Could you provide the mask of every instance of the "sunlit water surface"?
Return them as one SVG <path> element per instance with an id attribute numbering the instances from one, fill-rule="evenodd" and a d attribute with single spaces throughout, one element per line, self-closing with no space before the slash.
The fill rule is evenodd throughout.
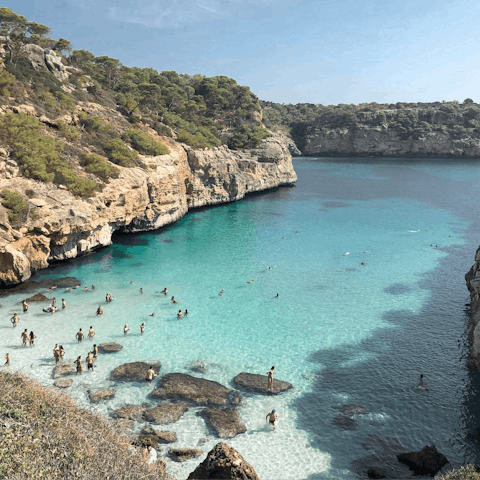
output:
<path id="1" fill-rule="evenodd" d="M 70 393 L 84 405 L 90 405 L 86 391 L 113 384 L 107 378 L 115 366 L 135 360 L 160 360 L 162 372 L 190 372 L 191 362 L 204 361 L 208 372 L 202 376 L 233 388 L 232 378 L 242 371 L 264 374 L 274 364 L 277 378 L 291 382 L 296 388 L 279 396 L 245 395 L 239 410 L 248 432 L 227 441 L 251 463 L 262 480 L 298 480 L 322 478 L 355 478 L 350 461 L 375 452 L 362 446 L 370 434 L 397 439 L 408 451 L 432 443 L 453 462 L 480 461 L 478 444 L 469 436 L 480 423 L 478 402 L 479 374 L 465 368 L 468 351 L 466 336 L 468 294 L 463 277 L 471 265 L 479 241 L 480 161 L 466 161 L 395 159 L 295 159 L 293 164 L 299 178 L 295 187 L 284 187 L 232 204 L 194 211 L 171 227 L 155 233 L 117 237 L 113 246 L 85 258 L 41 272 L 34 280 L 75 276 L 85 285 L 96 284 L 97 291 L 55 291 L 57 302 L 64 297 L 68 308 L 53 315 L 42 313 L 43 305 L 33 304 L 15 329 L 8 319 L 22 308 L 17 304 L 26 294 L 17 293 L 1 298 L 0 348 L 12 356 L 11 372 L 19 369 L 46 385 L 52 385 L 52 348 L 56 342 L 66 347 L 66 361 L 88 353 L 91 343 L 76 344 L 75 335 L 80 326 L 86 332 L 91 324 L 96 330 L 95 343 L 114 341 L 125 346 L 119 354 L 99 356 L 96 371 L 75 378 Z M 203 457 L 180 464 L 169 462 L 169 470 L 184 479 L 218 441 L 197 413 L 201 408 L 192 407 L 178 422 L 163 428 L 178 433 L 177 447 L 202 448 Z M 127 404 L 156 403 L 148 395 L 152 388 L 144 384 L 117 384 L 115 399 L 94 407 L 103 414 Z M 347 431 L 333 423 L 343 404 L 366 406 L 368 413 L 355 416 L 356 428 Z M 21 348 L 20 334 L 25 327 L 38 335 L 35 348 Z M 275 431 L 265 424 L 265 414 L 274 407 L 280 416 Z M 424 374 L 430 391 L 415 390 L 420 372 Z M 188 317 L 176 320 L 178 308 L 189 310 Z M 106 310 L 102 318 L 94 315 L 99 303 Z M 106 291 L 117 297 L 110 305 L 105 303 Z M 127 337 L 122 334 L 125 322 L 133 328 Z M 145 335 L 139 335 L 142 319 L 147 323 Z M 178 306 L 168 302 L 171 295 L 181 302 Z M 167 286 L 168 298 L 158 292 Z"/>

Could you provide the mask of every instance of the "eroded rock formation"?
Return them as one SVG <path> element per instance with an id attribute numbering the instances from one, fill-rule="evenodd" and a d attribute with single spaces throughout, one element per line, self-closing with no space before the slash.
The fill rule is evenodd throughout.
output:
<path id="1" fill-rule="evenodd" d="M 467 287 L 470 291 L 471 305 L 471 310 L 468 328 L 468 340 L 471 345 L 471 350 L 467 358 L 467 365 L 471 368 L 480 371 L 480 248 L 478 248 L 475 257 L 475 263 L 470 270 L 465 276 Z"/>

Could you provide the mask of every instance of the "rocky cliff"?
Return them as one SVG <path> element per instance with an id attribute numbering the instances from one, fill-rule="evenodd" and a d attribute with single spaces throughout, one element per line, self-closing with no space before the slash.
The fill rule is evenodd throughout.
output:
<path id="1" fill-rule="evenodd" d="M 472 347 L 467 359 L 467 363 L 470 368 L 480 371 L 480 246 L 477 250 L 475 257 L 475 263 L 470 270 L 465 276 L 467 287 L 470 291 L 471 303 L 471 310 L 470 319 L 468 327 L 468 340 Z"/>
<path id="2" fill-rule="evenodd" d="M 6 209 L 0 205 L 0 285 L 7 286 L 25 281 L 37 270 L 45 268 L 52 262 L 75 258 L 111 243 L 114 231 L 135 232 L 154 230 L 179 220 L 192 208 L 240 200 L 249 192 L 256 192 L 295 182 L 296 178 L 287 146 L 289 142 L 287 138 L 277 135 L 264 140 L 255 150 L 231 151 L 225 146 L 213 149 L 196 150 L 169 140 L 170 154 L 156 157 L 141 157 L 151 168 L 147 170 L 140 168 L 121 168 L 120 178 L 112 179 L 94 198 L 82 199 L 74 196 L 64 188 L 51 183 L 45 183 L 21 177 L 16 162 L 6 157 L 0 158 L 0 189 L 14 189 L 24 196 L 28 190 L 35 192 L 35 197 L 30 199 L 28 214 L 24 223 L 14 229 L 9 222 Z"/>

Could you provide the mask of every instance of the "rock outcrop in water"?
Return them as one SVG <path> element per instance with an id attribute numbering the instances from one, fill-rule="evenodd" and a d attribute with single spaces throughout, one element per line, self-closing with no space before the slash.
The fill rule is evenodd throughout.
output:
<path id="1" fill-rule="evenodd" d="M 222 442 L 220 442 L 209 452 L 206 459 L 189 475 L 187 480 L 227 479 L 232 480 L 260 480 L 253 467 L 247 462 L 243 458 L 235 449 Z"/>
<path id="2" fill-rule="evenodd" d="M 142 362 L 138 361 L 120 365 L 120 366 L 115 368 L 110 377 L 111 381 L 134 382 L 145 382 L 147 378 L 147 374 L 150 366 L 152 366 L 154 371 L 158 374 L 162 365 L 158 362 Z"/>
<path id="3" fill-rule="evenodd" d="M 267 385 L 267 375 L 254 374 L 243 372 L 234 377 L 233 382 L 246 391 L 268 394 L 278 394 L 293 388 L 293 385 L 288 382 L 274 378 L 273 383 L 272 390 L 268 392 Z"/>
<path id="4" fill-rule="evenodd" d="M 169 141 L 170 154 L 154 157 L 142 156 L 142 161 L 153 167 L 148 169 L 119 167 L 121 171 L 118 179 L 112 179 L 94 198 L 82 199 L 52 183 L 43 183 L 22 177 L 18 168 L 8 175 L 0 173 L 0 189 L 12 189 L 26 196 L 25 191 L 34 190 L 37 197 L 45 202 L 42 207 L 29 202 L 29 212 L 32 213 L 21 227 L 13 228 L 9 222 L 6 209 L 0 204 L 0 286 L 13 285 L 27 280 L 36 270 L 47 268 L 51 263 L 75 258 L 111 244 L 113 232 L 137 232 L 153 230 L 178 221 L 192 208 L 235 201 L 241 199 L 248 193 L 261 191 L 295 182 L 297 177 L 293 169 L 288 148 L 289 139 L 285 136 L 276 135 L 263 141 L 257 148 L 239 151 L 230 150 L 225 146 L 211 149 L 197 150 Z M 12 159 L 1 158 L 0 150 L 0 161 L 15 163 Z"/>
<path id="5" fill-rule="evenodd" d="M 423 447 L 421 451 L 415 452 L 408 452 L 397 455 L 398 460 L 408 466 L 414 473 L 414 475 L 424 475 L 434 477 L 448 461 L 444 455 L 437 451 L 436 447 L 433 445 Z"/>
<path id="6" fill-rule="evenodd" d="M 245 433 L 247 430 L 245 425 L 243 422 L 239 413 L 236 409 L 227 407 L 228 408 L 208 408 L 201 411 L 200 414 L 205 417 L 209 425 L 216 433 L 219 438 L 232 438 L 241 433 Z"/>
<path id="7" fill-rule="evenodd" d="M 471 350 L 467 358 L 467 367 L 480 371 L 480 246 L 477 250 L 475 257 L 475 263 L 470 270 L 465 276 L 467 287 L 470 292 L 471 306 L 470 318 L 468 328 L 468 340 L 471 345 Z"/>

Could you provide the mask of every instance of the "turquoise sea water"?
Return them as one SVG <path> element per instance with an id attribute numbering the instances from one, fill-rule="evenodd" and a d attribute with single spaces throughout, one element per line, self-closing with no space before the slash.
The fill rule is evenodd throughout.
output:
<path id="1" fill-rule="evenodd" d="M 41 313 L 41 306 L 33 304 L 25 315 L 17 303 L 27 295 L 20 292 L 1 298 L 0 350 L 12 355 L 11 370 L 19 369 L 47 385 L 52 385 L 53 344 L 63 344 L 69 361 L 87 353 L 90 342 L 75 343 L 77 328 L 96 328 L 95 344 L 113 340 L 125 346 L 119 354 L 99 356 L 95 373 L 83 372 L 69 392 L 88 406 L 87 391 L 112 384 L 107 378 L 115 365 L 136 360 L 160 360 L 163 372 L 189 372 L 193 362 L 202 361 L 208 369 L 204 377 L 232 387 L 232 377 L 243 371 L 264 374 L 274 364 L 277 378 L 291 382 L 296 388 L 280 396 L 246 395 L 239 411 L 249 431 L 229 441 L 254 467 L 262 480 L 332 478 L 356 478 L 350 462 L 373 452 L 362 446 L 370 434 L 397 439 L 408 451 L 432 443 L 453 462 L 480 461 L 478 445 L 468 436 L 480 423 L 478 403 L 479 373 L 468 371 L 465 365 L 468 292 L 463 277 L 470 267 L 480 239 L 477 216 L 480 203 L 480 161 L 423 161 L 411 159 L 297 159 L 293 163 L 299 179 L 295 187 L 284 187 L 231 204 L 194 211 L 173 226 L 155 233 L 116 237 L 114 245 L 85 258 L 41 272 L 35 279 L 75 276 L 85 285 L 95 284 L 98 289 L 48 292 L 48 297 L 65 298 L 68 308 L 53 315 Z M 179 447 L 198 447 L 206 453 L 218 442 L 197 413 L 200 408 L 191 408 L 177 423 L 165 427 L 177 433 Z M 118 384 L 115 399 L 95 407 L 104 414 L 125 404 L 156 403 L 148 397 L 151 386 Z M 333 423 L 343 404 L 366 406 L 368 413 L 355 416 L 356 427 L 347 431 Z M 199 463 L 197 459 L 181 464 L 169 463 L 169 469 L 183 479 Z M 38 335 L 35 348 L 21 348 L 20 334 L 25 327 Z M 265 415 L 273 407 L 280 415 L 275 431 L 265 425 Z M 424 373 L 429 392 L 415 390 L 418 374 Z M 16 310 L 22 318 L 18 327 L 12 328 L 9 319 Z M 188 309 L 190 315 L 177 321 L 176 311 Z M 117 298 L 110 304 L 104 304 L 107 291 Z M 103 304 L 104 316 L 95 317 L 97 305 Z M 139 335 L 142 319 L 146 322 L 146 334 Z M 132 329 L 127 337 L 122 334 L 126 322 Z M 170 305 L 171 294 L 181 303 Z M 166 286 L 169 296 L 158 293 Z"/>

